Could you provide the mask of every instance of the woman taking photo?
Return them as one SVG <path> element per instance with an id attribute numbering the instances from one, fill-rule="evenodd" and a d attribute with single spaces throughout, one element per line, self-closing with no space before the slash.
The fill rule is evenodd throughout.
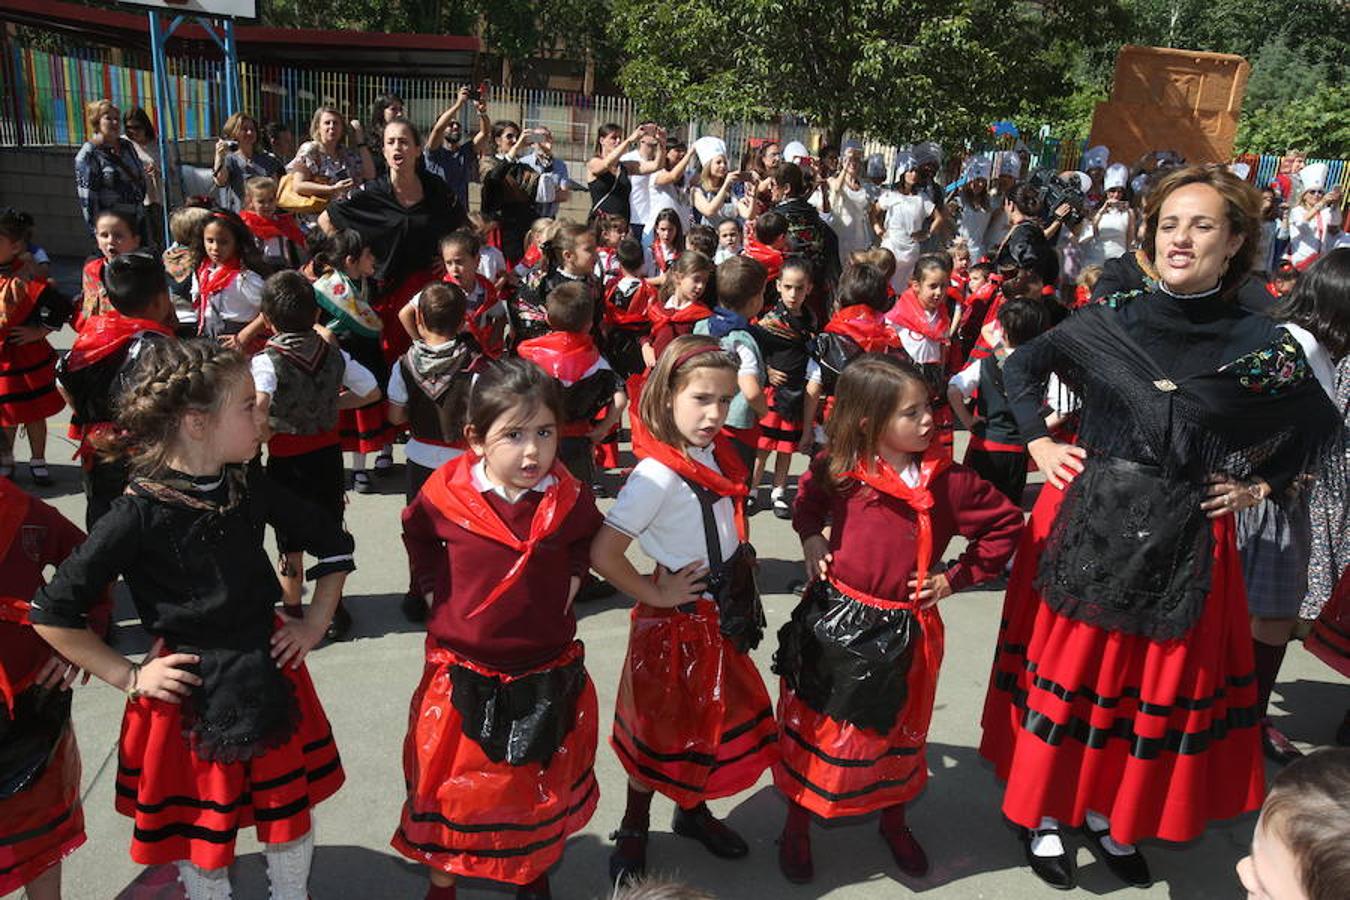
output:
<path id="1" fill-rule="evenodd" d="M 366 181 L 375 178 L 375 166 L 359 124 L 353 120 L 355 149 L 346 145 L 347 127 L 337 109 L 322 105 L 314 112 L 310 127 L 310 140 L 301 145 L 294 159 L 285 168 L 296 175 L 294 190 L 302 196 L 324 198 L 330 201 L 345 197 Z"/>
<path id="2" fill-rule="evenodd" d="M 698 184 L 691 190 L 694 210 L 699 221 L 715 224 L 728 219 L 742 221 L 747 218 L 752 201 L 746 196 L 736 197 L 733 190 L 742 177 L 742 172 L 729 170 L 729 164 L 725 142 L 718 137 L 706 136 L 694 141 L 693 152 L 697 156 L 701 169 Z"/>
<path id="3" fill-rule="evenodd" d="M 77 153 L 74 163 L 77 194 L 91 236 L 100 213 L 115 206 L 143 207 L 147 194 L 147 179 L 135 145 L 122 135 L 121 112 L 108 99 L 89 102 L 85 109 L 85 121 L 91 135 Z M 148 237 L 142 228 L 142 241 Z"/>
<path id="4" fill-rule="evenodd" d="M 965 182 L 958 191 L 954 203 L 955 213 L 958 218 L 957 231 L 958 237 L 964 239 L 969 249 L 970 261 L 975 264 L 997 249 L 988 245 L 987 234 L 994 211 L 989 192 L 988 183 L 991 172 L 991 162 L 984 158 L 974 158 L 966 167 Z"/>
<path id="5" fill-rule="evenodd" d="M 830 195 L 829 205 L 833 212 L 832 226 L 838 236 L 840 264 L 845 268 L 848 264 L 852 253 L 869 249 L 875 244 L 875 235 L 871 225 L 873 216 L 871 199 L 862 178 L 865 165 L 860 145 L 847 145 L 838 172 L 828 179 Z"/>
<path id="6" fill-rule="evenodd" d="M 1093 852 L 1124 882 L 1144 887 L 1153 879 L 1136 843 L 1151 838 L 1182 842 L 1201 836 L 1209 822 L 1258 809 L 1264 792 L 1251 633 L 1233 515 L 1289 489 L 1339 427 L 1337 411 L 1311 371 L 1302 330 L 1247 312 L 1235 300 L 1257 245 L 1259 198 L 1252 186 L 1218 168 L 1190 167 L 1163 176 L 1146 197 L 1144 247 L 1160 277 L 1152 293 L 1086 306 L 1009 357 L 1003 371 L 1010 404 L 1031 456 L 1048 480 L 1033 512 L 1010 579 L 984 717 L 981 751 L 1007 783 L 1002 813 L 1022 828 L 1026 857 L 1035 874 L 1056 888 L 1075 885 L 1074 851 L 1062 829 L 1082 827 Z M 1076 447 L 1051 438 L 1039 412 L 1052 371 L 1082 400 Z"/>
<path id="7" fill-rule="evenodd" d="M 538 173 L 521 160 L 536 135 L 532 131 L 523 129 L 515 121 L 501 120 L 493 124 L 492 131 L 495 154 L 481 163 L 481 212 L 499 223 L 502 254 L 512 267 L 524 257 L 526 235 L 538 214 L 534 199 L 537 186 Z"/>
<path id="8" fill-rule="evenodd" d="M 222 129 L 222 138 L 216 142 L 213 176 L 216 187 L 229 187 L 234 197 L 233 209 L 241 209 L 245 198 L 244 185 L 248 178 L 255 177 L 281 178 L 285 168 L 281 159 L 264 149 L 259 140 L 260 134 L 256 120 L 247 113 L 237 112 L 227 119 Z"/>
<path id="9" fill-rule="evenodd" d="M 634 187 L 630 176 L 649 176 L 663 168 L 663 160 L 660 150 L 664 143 L 665 135 L 659 128 L 650 124 L 641 125 L 624 139 L 621 125 L 607 123 L 598 130 L 594 154 L 587 164 L 588 179 L 587 184 L 591 199 L 590 221 L 600 213 L 627 220 L 635 230 L 646 222 L 634 220 L 631 198 Z M 639 140 L 650 153 L 640 154 L 641 158 L 622 159 Z M 645 196 L 641 209 L 647 209 Z M 643 178 L 643 191 L 647 180 Z"/>

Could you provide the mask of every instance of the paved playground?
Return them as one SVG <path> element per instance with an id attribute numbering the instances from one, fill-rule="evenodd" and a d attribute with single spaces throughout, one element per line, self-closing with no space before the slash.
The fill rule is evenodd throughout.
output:
<path id="1" fill-rule="evenodd" d="M 930 785 L 911 810 L 910 823 L 934 862 L 931 876 L 918 881 L 901 878 L 871 820 L 815 831 L 816 883 L 793 887 L 777 871 L 775 842 L 785 810 L 766 775 L 753 791 L 712 804 L 751 842 L 751 856 L 735 863 L 715 860 L 698 845 L 669 833 L 670 803 L 659 798 L 653 805 L 652 867 L 698 885 L 723 898 L 882 898 L 917 891 L 936 898 L 1026 898 L 1053 895 L 1022 863 L 1022 847 L 999 813 L 1001 789 L 978 755 L 979 721 L 1003 595 L 993 590 L 961 593 L 942 602 L 948 643 L 929 743 Z M 315 900 L 422 897 L 425 877 L 389 847 L 403 793 L 400 753 L 409 699 L 421 673 L 423 634 L 403 619 L 397 606 L 406 582 L 406 562 L 399 536 L 403 475 L 401 465 L 377 481 L 378 495 L 349 494 L 347 521 L 357 540 L 358 569 L 347 582 L 346 596 L 356 624 L 348 641 L 316 649 L 308 663 L 334 729 L 347 774 L 347 785 L 317 811 L 317 848 L 311 886 Z M 89 842 L 65 863 L 65 896 L 77 900 L 181 897 L 168 870 L 146 871 L 128 858 L 130 822 L 113 811 L 114 755 L 124 700 L 113 688 L 96 683 L 75 690 L 74 715 L 84 766 L 83 788 Z M 1070 897 L 1106 894 L 1186 900 L 1241 897 L 1233 866 L 1246 850 L 1255 816 L 1216 825 L 1200 840 L 1185 846 L 1145 844 L 1157 883 L 1145 892 L 1122 887 L 1079 841 L 1080 886 Z M 1284 730 L 1304 748 L 1328 742 L 1350 698 L 1350 687 L 1297 646 L 1286 660 L 1273 708 Z M 574 836 L 552 881 L 555 896 L 569 900 L 609 897 L 606 881 L 607 833 L 617 827 L 624 800 L 624 772 L 603 741 L 596 765 L 602 793 L 598 812 L 584 833 Z M 802 577 L 800 547 L 788 523 L 765 511 L 752 518 L 752 538 L 759 552 L 769 629 L 755 656 L 767 679 L 775 634 L 796 601 L 790 586 Z M 612 707 L 626 643 L 630 601 L 619 597 L 579 606 L 580 630 L 603 711 Z M 79 475 L 64 441 L 65 413 L 52 420 L 54 486 L 39 492 L 73 520 L 84 521 Z M 249 900 L 268 896 L 260 848 L 250 833 L 241 836 L 234 874 L 237 897 Z M 115 638 L 122 653 L 143 653 L 149 644 L 126 597 L 119 591 Z M 473 899 L 511 896 L 490 886 L 466 885 L 459 896 Z"/>

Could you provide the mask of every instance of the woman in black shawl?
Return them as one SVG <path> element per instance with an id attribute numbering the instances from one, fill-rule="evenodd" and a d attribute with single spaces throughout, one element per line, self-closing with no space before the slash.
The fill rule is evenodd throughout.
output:
<path id="1" fill-rule="evenodd" d="M 1155 291 L 1087 306 L 1010 357 L 1003 372 L 1008 396 L 1030 454 L 1049 481 L 1034 510 L 1010 580 L 984 718 L 981 750 L 1007 783 L 1002 812 L 1022 828 L 1028 862 L 1041 879 L 1060 889 L 1074 885 L 1073 856 L 1060 825 L 1083 826 L 1090 846 L 1112 872 L 1131 885 L 1150 884 L 1149 868 L 1134 844 L 1147 837 L 1183 842 L 1201 835 L 1208 822 L 1259 808 L 1264 791 L 1252 646 L 1233 513 L 1288 489 L 1336 428 L 1337 414 L 1308 365 L 1312 336 L 1243 309 L 1235 297 L 1256 250 L 1258 195 L 1228 171 L 1197 167 L 1173 171 L 1148 195 L 1145 248 L 1160 278 Z M 1054 442 L 1039 415 L 1049 373 L 1054 372 L 1083 400 L 1077 447 Z"/>
<path id="2" fill-rule="evenodd" d="M 440 239 L 467 224 L 467 214 L 441 180 L 418 169 L 422 141 L 414 125 L 404 118 L 396 118 L 384 123 L 382 153 L 388 170 L 346 197 L 332 202 L 320 216 L 319 225 L 328 235 L 349 228 L 359 233 L 376 258 L 376 290 L 372 304 L 383 323 L 381 342 L 386 364 L 376 375 L 384 392 L 390 364 L 407 350 L 411 342 L 398 319 L 398 311 L 438 273 Z M 389 450 L 393 434 L 384 417 L 384 400 L 355 411 L 351 428 L 343 431 L 344 448 L 359 454 L 352 463 L 358 488 L 370 484 L 364 473 L 364 453 L 381 450 L 374 466 L 377 471 L 393 465 Z"/>

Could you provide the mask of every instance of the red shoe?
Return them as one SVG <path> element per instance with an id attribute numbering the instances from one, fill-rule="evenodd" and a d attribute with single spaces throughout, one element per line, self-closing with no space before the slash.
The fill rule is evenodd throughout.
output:
<path id="1" fill-rule="evenodd" d="M 896 864 L 904 874 L 917 878 L 923 877 L 929 872 L 930 864 L 925 852 L 908 827 L 904 827 L 888 830 L 884 826 L 880 832 L 890 849 Z"/>
<path id="2" fill-rule="evenodd" d="M 810 883 L 814 877 L 814 873 L 809 834 L 805 832 L 795 833 L 784 831 L 778 841 L 779 845 L 778 860 L 780 869 L 789 882 L 796 884 Z"/>

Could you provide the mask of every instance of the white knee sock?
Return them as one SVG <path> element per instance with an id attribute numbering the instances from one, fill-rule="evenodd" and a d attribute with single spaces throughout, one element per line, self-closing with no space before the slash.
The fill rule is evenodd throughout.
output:
<path id="1" fill-rule="evenodd" d="M 290 842 L 278 844 L 266 844 L 264 848 L 272 900 L 306 900 L 308 893 L 307 886 L 311 867 L 314 845 L 312 829 L 302 837 Z"/>
<path id="2" fill-rule="evenodd" d="M 1108 834 L 1101 837 L 1100 843 L 1109 854 L 1116 856 L 1128 856 L 1137 851 L 1134 845 L 1118 843 Z M 1092 810 L 1086 810 L 1086 821 L 1088 825 L 1094 832 L 1109 831 L 1109 820 L 1104 816 Z"/>
<path id="3" fill-rule="evenodd" d="M 1052 830 L 1056 833 L 1037 835 L 1032 840 L 1031 849 L 1034 856 L 1041 857 L 1055 857 L 1064 854 L 1064 847 L 1060 835 L 1058 834 L 1059 824 L 1056 819 L 1049 817 L 1042 817 L 1037 830 L 1045 831 Z"/>
<path id="4" fill-rule="evenodd" d="M 205 870 L 187 861 L 177 861 L 180 879 L 184 885 L 189 900 L 231 900 L 232 892 L 228 868 Z"/>

